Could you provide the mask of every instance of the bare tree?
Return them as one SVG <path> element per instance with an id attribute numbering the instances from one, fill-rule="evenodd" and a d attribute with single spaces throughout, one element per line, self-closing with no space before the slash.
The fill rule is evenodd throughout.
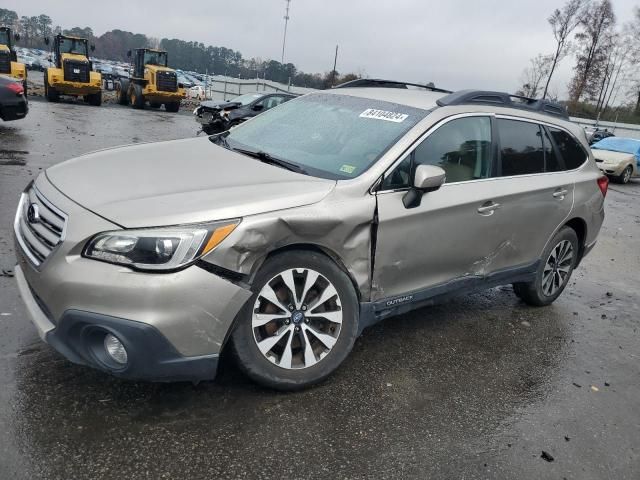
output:
<path id="1" fill-rule="evenodd" d="M 607 40 L 611 38 L 611 33 L 616 21 L 612 5 L 610 0 L 601 0 L 589 5 L 582 12 L 580 16 L 580 25 L 581 31 L 575 36 L 578 43 L 577 63 L 574 69 L 575 75 L 569 87 L 571 102 L 576 104 L 585 93 L 591 98 L 596 96 L 599 88 L 602 75 L 606 65 L 607 57 Z"/>
<path id="2" fill-rule="evenodd" d="M 570 37 L 579 24 L 582 11 L 588 0 L 568 0 L 566 4 L 560 9 L 556 9 L 548 19 L 548 21 L 551 26 L 556 43 L 556 49 L 553 55 L 543 94 L 543 98 L 547 97 L 549 86 L 557 65 L 568 53 L 571 46 Z"/>
<path id="3" fill-rule="evenodd" d="M 553 60 L 552 55 L 546 55 L 540 54 L 530 60 L 530 66 L 525 69 L 521 79 L 523 83 L 521 88 L 515 94 L 532 98 L 537 98 L 543 80 L 549 75 Z"/>

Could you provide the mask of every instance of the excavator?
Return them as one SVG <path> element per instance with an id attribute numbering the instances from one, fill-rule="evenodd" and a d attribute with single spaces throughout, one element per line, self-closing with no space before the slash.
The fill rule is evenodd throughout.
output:
<path id="1" fill-rule="evenodd" d="M 178 84 L 176 71 L 168 67 L 168 57 L 166 51 L 147 48 L 140 48 L 133 51 L 133 62 L 130 78 L 121 78 L 115 85 L 118 102 L 122 105 L 128 104 L 137 109 L 143 109 L 148 101 L 151 108 L 159 108 L 164 104 L 166 111 L 171 112 L 178 112 L 181 99 L 185 98 L 186 94 L 185 89 Z M 132 58 L 132 51 L 128 50 L 127 56 Z"/>
<path id="2" fill-rule="evenodd" d="M 92 63 L 89 58 L 89 44 L 88 39 L 59 34 L 54 36 L 53 53 L 53 60 L 56 66 L 44 69 L 44 79 L 45 95 L 48 101 L 55 102 L 59 101 L 61 95 L 83 97 L 85 101 L 91 105 L 100 106 L 102 102 L 102 81 L 101 74 L 92 70 Z M 50 44 L 48 37 L 44 43 Z M 91 52 L 96 48 L 91 44 Z"/>
<path id="3" fill-rule="evenodd" d="M 0 75 L 12 77 L 22 81 L 24 90 L 26 97 L 27 87 L 27 71 L 25 65 L 17 61 L 17 54 L 12 43 L 12 36 L 18 42 L 20 38 L 19 34 L 12 35 L 10 27 L 0 26 Z"/>

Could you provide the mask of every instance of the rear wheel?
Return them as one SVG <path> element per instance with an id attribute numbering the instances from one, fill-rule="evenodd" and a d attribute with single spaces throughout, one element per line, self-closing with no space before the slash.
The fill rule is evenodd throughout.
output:
<path id="1" fill-rule="evenodd" d="M 253 295 L 239 314 L 232 336 L 233 346 L 241 369 L 256 382 L 269 387 L 282 390 L 297 390 L 319 382 L 331 374 L 343 361 L 350 351 L 357 335 L 358 325 L 358 301 L 349 277 L 328 258 L 316 252 L 290 251 L 268 259 L 258 273 L 253 284 Z"/>
<path id="2" fill-rule="evenodd" d="M 120 105 L 128 105 L 128 92 L 129 82 L 123 79 L 117 82 L 115 86 L 116 90 L 116 94 L 117 100 Z"/>
<path id="3" fill-rule="evenodd" d="M 571 227 L 563 227 L 549 243 L 543 254 L 541 263 L 533 281 L 524 283 L 517 283 L 513 284 L 515 294 L 529 305 L 538 306 L 549 305 L 558 298 L 565 288 L 577 263 L 579 248 L 579 241 L 576 233 Z"/>
<path id="4" fill-rule="evenodd" d="M 160 108 L 162 104 L 157 102 L 150 102 L 150 107 L 154 109 L 158 109 Z"/>
<path id="5" fill-rule="evenodd" d="M 142 87 L 137 84 L 131 84 L 129 90 L 129 102 L 132 107 L 136 109 L 143 109 L 145 105 L 145 101 L 144 97 L 142 93 Z"/>
<path id="6" fill-rule="evenodd" d="M 166 103 L 165 104 L 165 108 L 167 112 L 171 112 L 174 113 L 179 111 L 180 106 L 180 102 L 168 102 Z"/>

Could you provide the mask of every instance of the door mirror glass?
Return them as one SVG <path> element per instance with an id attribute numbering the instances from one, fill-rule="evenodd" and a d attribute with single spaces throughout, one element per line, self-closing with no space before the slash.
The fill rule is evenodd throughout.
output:
<path id="1" fill-rule="evenodd" d="M 264 105 L 261 103 L 257 103 L 259 104 L 256 104 L 251 108 L 255 111 L 262 111 L 264 109 Z"/>
<path id="2" fill-rule="evenodd" d="M 413 183 L 413 188 L 425 192 L 434 191 L 440 188 L 445 182 L 446 178 L 446 174 L 444 169 L 438 166 L 421 164 L 416 166 Z"/>
<path id="3" fill-rule="evenodd" d="M 131 57 L 132 53 L 131 49 L 130 51 L 129 49 L 126 53 L 127 57 Z"/>
<path id="4" fill-rule="evenodd" d="M 18 33 L 14 34 L 14 38 L 16 41 L 20 41 L 20 34 L 16 34 Z"/>

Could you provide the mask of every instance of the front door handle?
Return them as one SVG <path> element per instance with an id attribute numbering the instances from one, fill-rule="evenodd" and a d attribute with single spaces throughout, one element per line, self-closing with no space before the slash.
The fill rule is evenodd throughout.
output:
<path id="1" fill-rule="evenodd" d="M 553 193 L 553 197 L 562 200 L 564 199 L 568 192 L 569 191 L 565 189 L 561 189 L 559 190 L 558 190 Z"/>
<path id="2" fill-rule="evenodd" d="M 483 204 L 483 206 L 479 207 L 477 210 L 478 213 L 482 215 L 488 216 L 493 214 L 495 210 L 500 208 L 502 206 L 498 203 L 496 203 L 490 202 L 492 203 Z"/>

